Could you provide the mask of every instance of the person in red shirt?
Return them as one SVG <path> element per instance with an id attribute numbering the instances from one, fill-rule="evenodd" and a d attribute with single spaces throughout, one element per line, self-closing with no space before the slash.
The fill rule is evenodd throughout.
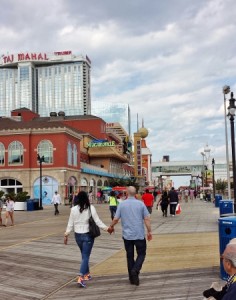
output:
<path id="1" fill-rule="evenodd" d="M 152 209 L 154 201 L 154 196 L 150 193 L 148 189 L 146 189 L 144 194 L 142 195 L 142 199 L 150 214 L 152 213 Z"/>

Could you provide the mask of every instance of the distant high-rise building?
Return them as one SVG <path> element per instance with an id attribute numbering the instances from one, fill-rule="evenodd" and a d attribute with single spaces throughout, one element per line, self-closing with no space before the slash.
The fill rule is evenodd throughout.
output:
<path id="1" fill-rule="evenodd" d="M 66 115 L 84 115 L 91 114 L 91 94 L 90 73 L 91 63 L 88 57 L 79 56 L 73 55 L 71 51 L 61 51 L 63 52 L 45 53 L 24 53 L 3 55 L 0 59 L 0 116 L 10 116 L 11 111 L 15 109 L 25 107 L 43 116 L 49 116 L 49 112 L 55 112 L 64 111 Z"/>
<path id="2" fill-rule="evenodd" d="M 130 109 L 128 104 L 118 103 L 111 103 L 99 101 L 93 101 L 92 104 L 92 108 L 91 110 L 93 115 L 95 115 L 103 119 L 108 123 L 120 123 L 125 130 L 126 130 L 129 135 L 131 134 L 131 124 L 130 113 Z"/>

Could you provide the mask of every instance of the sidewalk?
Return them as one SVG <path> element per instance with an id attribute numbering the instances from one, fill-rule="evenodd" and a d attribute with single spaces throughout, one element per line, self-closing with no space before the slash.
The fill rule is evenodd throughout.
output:
<path id="1" fill-rule="evenodd" d="M 16 225 L 12 227 L 0 227 L 0 248 L 1 268 L 0 283 L 1 299 L 23 300 L 28 299 L 123 299 L 184 299 L 203 299 L 202 291 L 208 288 L 213 281 L 221 282 L 219 268 L 219 247 L 218 228 L 219 208 L 215 208 L 212 203 L 206 203 L 199 200 L 187 203 L 181 202 L 182 213 L 175 217 L 163 218 L 160 210 L 153 209 L 152 220 L 153 240 L 148 243 L 147 256 L 140 277 L 140 287 L 130 285 L 127 277 L 126 260 L 121 234 L 120 223 L 116 227 L 116 232 L 111 236 L 103 232 L 101 237 L 96 239 L 90 263 L 93 280 L 89 282 L 86 289 L 78 288 L 75 281 L 76 275 L 80 262 L 80 254 L 72 234 L 66 247 L 63 243 L 63 234 L 65 230 L 70 210 L 69 206 L 59 206 L 60 216 L 53 216 L 53 207 L 46 207 L 41 211 L 29 211 L 15 212 Z M 106 224 L 110 225 L 110 214 L 107 204 L 95 205 L 100 217 Z"/>

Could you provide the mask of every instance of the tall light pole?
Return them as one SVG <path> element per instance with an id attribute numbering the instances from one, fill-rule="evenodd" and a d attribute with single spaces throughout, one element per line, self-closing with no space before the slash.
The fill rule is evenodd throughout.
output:
<path id="1" fill-rule="evenodd" d="M 226 159 L 227 171 L 227 175 L 228 193 L 228 199 L 232 198 L 231 197 L 230 180 L 229 162 L 229 158 L 228 141 L 228 136 L 227 123 L 226 119 L 227 115 L 226 110 L 226 93 L 227 95 L 230 91 L 230 86 L 226 85 L 223 87 L 224 103 L 224 110 L 225 128 L 225 135 L 226 153 Z"/>
<path id="2" fill-rule="evenodd" d="M 231 97 L 229 100 L 229 105 L 228 109 L 230 122 L 231 126 L 231 139 L 232 157 L 232 161 L 233 175 L 233 179 L 234 197 L 234 212 L 236 212 L 236 175 L 235 152 L 235 141 L 234 122 L 234 118 L 236 109 L 235 104 L 235 100 L 233 97 L 233 92 L 231 92 Z"/>
<path id="3" fill-rule="evenodd" d="M 39 156 L 41 155 L 37 154 L 37 159 L 39 163 L 40 169 L 40 190 L 39 205 L 39 209 L 43 209 L 42 202 L 42 162 L 44 162 L 44 156 Z"/>
<path id="4" fill-rule="evenodd" d="M 213 157 L 212 162 L 212 169 L 213 175 L 212 173 L 213 177 L 212 175 L 213 181 L 213 198 L 215 202 L 215 171 L 214 173 L 215 169 L 215 160 Z"/>
<path id="5" fill-rule="evenodd" d="M 206 156 L 204 152 L 201 152 L 201 154 L 203 158 L 202 173 L 202 187 L 204 191 L 204 178 L 205 176 L 204 175 L 205 171 L 204 173 L 205 169 L 204 158 Z"/>

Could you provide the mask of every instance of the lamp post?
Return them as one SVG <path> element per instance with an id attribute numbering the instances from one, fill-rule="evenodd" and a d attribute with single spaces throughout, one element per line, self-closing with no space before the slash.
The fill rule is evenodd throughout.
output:
<path id="1" fill-rule="evenodd" d="M 213 198 L 215 201 L 215 175 L 214 171 L 215 167 L 215 161 L 213 157 L 212 161 L 212 165 L 213 179 Z"/>
<path id="2" fill-rule="evenodd" d="M 233 178 L 234 198 L 234 212 L 236 212 L 236 171 L 235 166 L 236 168 L 235 159 L 235 139 L 234 122 L 234 118 L 236 109 L 235 104 L 235 100 L 233 97 L 233 92 L 231 92 L 231 97 L 229 100 L 228 115 L 230 120 L 231 128 L 231 140 L 232 156 L 232 160 Z"/>
<path id="3" fill-rule="evenodd" d="M 230 91 L 230 86 L 226 85 L 223 87 L 224 101 L 224 110 L 225 128 L 225 134 L 226 152 L 226 158 L 227 170 L 227 174 L 228 192 L 228 199 L 232 198 L 231 197 L 230 180 L 229 162 L 229 158 L 228 141 L 228 133 L 227 126 L 226 115 L 227 117 L 226 108 L 226 93 L 227 95 Z"/>
<path id="4" fill-rule="evenodd" d="M 39 205 L 39 209 L 43 209 L 42 202 L 42 162 L 44 162 L 44 156 L 39 156 L 41 155 L 37 154 L 37 159 L 39 163 L 40 169 L 40 190 Z"/>
<path id="5" fill-rule="evenodd" d="M 202 173 L 202 187 L 204 191 L 204 173 L 205 169 L 204 158 L 206 156 L 204 152 L 201 152 L 201 154 L 203 158 Z"/>

